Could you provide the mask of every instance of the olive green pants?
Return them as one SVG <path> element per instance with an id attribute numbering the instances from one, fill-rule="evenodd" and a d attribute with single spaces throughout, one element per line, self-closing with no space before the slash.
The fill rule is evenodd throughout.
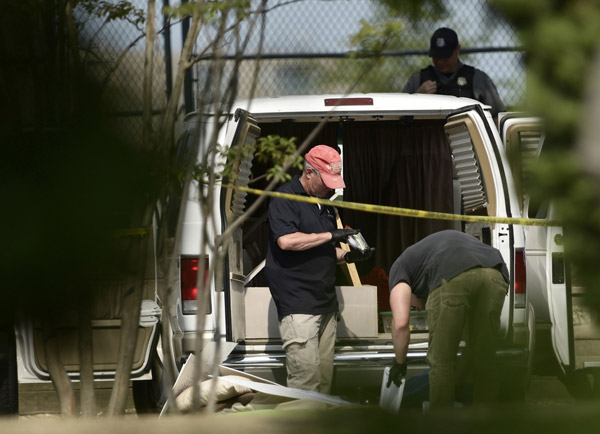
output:
<path id="1" fill-rule="evenodd" d="M 320 392 L 330 395 L 333 376 L 333 368 L 335 343 L 337 326 L 337 311 L 320 315 L 294 314 L 283 317 L 280 323 L 280 330 L 286 355 L 287 385 L 289 387 Z"/>
<path id="2" fill-rule="evenodd" d="M 429 332 L 429 348 L 427 358 L 430 368 L 430 408 L 453 406 L 456 382 L 456 366 L 458 349 L 464 331 L 466 331 L 466 347 L 463 355 L 468 358 L 468 363 L 474 382 L 474 403 L 492 402 L 497 396 L 497 369 L 494 363 L 495 343 L 500 324 L 500 316 L 508 285 L 500 271 L 490 268 L 475 268 L 462 273 L 448 281 L 443 280 L 441 285 L 431 292 L 426 303 Z"/>

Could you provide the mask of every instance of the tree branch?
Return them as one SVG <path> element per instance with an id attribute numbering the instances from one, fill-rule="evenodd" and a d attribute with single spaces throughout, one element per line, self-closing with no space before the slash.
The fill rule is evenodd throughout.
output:
<path id="1" fill-rule="evenodd" d="M 143 146 L 148 146 L 149 141 L 152 136 L 152 115 L 153 97 L 152 93 L 153 77 L 153 64 L 154 52 L 155 30 L 155 0 L 148 0 L 148 14 L 146 22 L 147 28 L 146 46 L 144 60 L 143 105 L 143 131 L 142 140 Z"/>

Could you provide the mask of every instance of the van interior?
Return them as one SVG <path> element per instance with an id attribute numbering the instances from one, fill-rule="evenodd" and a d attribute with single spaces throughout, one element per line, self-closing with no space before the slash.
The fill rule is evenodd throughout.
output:
<path id="1" fill-rule="evenodd" d="M 346 186 L 342 194 L 345 201 L 448 213 L 488 214 L 487 194 L 481 173 L 481 167 L 468 135 L 468 169 L 463 170 L 476 185 L 476 200 L 468 203 L 468 180 L 459 181 L 460 151 L 451 147 L 449 137 L 453 134 L 446 124 L 446 119 L 417 119 L 397 116 L 391 120 L 367 118 L 363 119 L 338 119 L 327 122 L 306 150 L 320 144 L 331 146 L 342 153 L 344 178 Z M 384 332 L 384 315 L 390 311 L 389 303 L 388 272 L 392 264 L 405 248 L 432 233 L 446 229 L 455 229 L 469 232 L 490 245 L 490 224 L 473 224 L 454 221 L 384 215 L 339 208 L 339 213 L 343 224 L 360 230 L 368 244 L 377 249 L 371 259 L 356 264 L 362 285 L 374 285 L 377 289 L 378 332 Z M 267 202 L 243 225 L 244 275 L 250 273 L 266 256 L 269 230 L 267 218 Z M 318 122 L 300 122 L 288 120 L 258 122 L 262 136 L 273 135 L 297 138 L 297 147 L 316 128 Z M 246 286 L 251 287 L 268 287 L 263 273 L 258 273 Z M 336 285 L 353 285 L 339 266 Z M 255 162 L 252 167 L 252 179 L 258 178 L 266 168 Z M 265 179 L 249 183 L 252 188 L 262 189 L 268 184 Z M 248 194 L 246 208 L 255 200 L 256 196 Z"/>

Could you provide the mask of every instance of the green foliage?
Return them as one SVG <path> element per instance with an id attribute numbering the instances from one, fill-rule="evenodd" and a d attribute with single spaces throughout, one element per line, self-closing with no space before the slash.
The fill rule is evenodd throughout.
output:
<path id="1" fill-rule="evenodd" d="M 525 1 L 511 0 L 491 0 L 491 3 L 500 9 L 506 18 L 514 25 L 518 28 L 526 28 L 531 22 L 531 18 L 537 16 L 545 16 L 549 14 L 551 10 L 551 4 L 546 0 L 529 0 Z"/>
<path id="2" fill-rule="evenodd" d="M 600 35 L 600 9 L 597 1 L 554 2 L 539 0 L 524 2 L 517 0 L 492 0 L 492 4 L 498 6 L 509 20 L 515 25 L 527 51 L 526 59 L 527 63 L 529 108 L 535 113 L 541 115 L 547 120 L 548 136 L 547 144 L 551 146 L 570 147 L 576 132 L 585 86 L 585 79 L 589 73 L 590 60 L 594 54 Z"/>
<path id="3" fill-rule="evenodd" d="M 207 164 L 203 163 L 204 164 L 199 164 L 195 165 L 192 171 L 192 179 L 197 181 L 203 184 L 209 184 L 209 181 L 211 173 L 211 169 Z"/>
<path id="4" fill-rule="evenodd" d="M 162 8 L 164 13 L 178 19 L 190 17 L 197 12 L 201 15 L 206 23 L 213 23 L 218 22 L 223 13 L 234 11 L 237 19 L 241 20 L 247 16 L 251 7 L 251 0 L 236 0 L 232 1 L 215 1 L 198 3 L 194 2 L 181 3 L 179 6 Z"/>
<path id="5" fill-rule="evenodd" d="M 358 51 L 352 54 L 352 58 L 371 56 L 379 56 L 389 46 L 392 41 L 397 40 L 404 26 L 401 21 L 387 21 L 383 23 L 374 25 L 370 24 L 364 20 L 361 20 L 361 28 L 359 32 L 351 38 L 351 44 L 358 47 Z"/>
<path id="6" fill-rule="evenodd" d="M 267 170 L 266 175 L 267 180 L 271 179 L 280 172 L 283 167 L 289 162 L 291 162 L 291 168 L 302 169 L 303 158 L 299 156 L 295 158 L 293 156 L 296 150 L 296 137 L 286 138 L 276 135 L 269 135 L 258 139 L 257 146 L 257 151 L 255 155 L 259 163 L 266 164 L 272 163 L 273 166 Z M 281 180 L 284 181 L 291 179 L 291 176 L 286 172 Z"/>
<path id="7" fill-rule="evenodd" d="M 232 147 L 220 147 L 218 152 L 221 160 L 225 162 L 215 175 L 219 178 L 227 178 L 231 180 L 235 180 L 237 176 L 237 168 L 240 162 L 254 154 L 254 159 L 260 164 L 268 166 L 264 175 L 259 177 L 250 179 L 250 183 L 255 182 L 263 178 L 270 180 L 279 173 L 288 162 L 291 162 L 291 168 L 302 170 L 303 158 L 299 156 L 295 158 L 293 156 L 296 151 L 296 137 L 287 138 L 276 135 L 267 135 L 269 136 L 259 138 L 254 146 Z M 196 165 L 192 178 L 207 184 L 211 173 L 211 168 L 205 163 Z M 287 173 L 283 173 L 282 182 L 291 179 L 291 175 Z"/>
<path id="8" fill-rule="evenodd" d="M 129 1 L 120 1 L 116 3 L 102 0 L 80 0 L 76 5 L 84 10 L 89 15 L 104 19 L 107 22 L 124 19 L 135 25 L 138 30 L 142 30 L 145 22 L 145 14 L 143 9 L 137 8 Z"/>
<path id="9" fill-rule="evenodd" d="M 219 147 L 219 152 L 221 156 L 226 161 L 223 168 L 219 174 L 219 176 L 226 177 L 232 180 L 236 179 L 237 175 L 237 168 L 240 162 L 251 156 L 254 151 L 254 146 L 232 146 L 230 147 Z"/>
<path id="10" fill-rule="evenodd" d="M 540 161 L 536 166 L 529 187 L 533 197 L 538 201 L 551 200 L 554 204 L 557 217 L 565 224 L 565 248 L 569 258 L 577 272 L 576 278 L 586 289 L 585 295 L 594 312 L 600 314 L 600 248 L 600 186 L 597 180 L 585 174 L 574 149 L 584 109 L 584 98 L 592 61 L 600 40 L 600 1 L 567 1 L 534 0 L 526 2 L 518 0 L 494 0 L 492 1 L 516 27 L 527 51 L 528 110 L 544 118 L 546 127 L 546 137 Z"/>
<path id="11" fill-rule="evenodd" d="M 418 57 L 403 57 L 402 62 L 402 70 L 398 71 L 398 62 L 396 58 L 381 55 L 383 51 L 420 49 L 428 44 L 428 38 L 414 38 L 412 34 L 421 34 L 422 31 L 409 31 L 413 28 L 429 28 L 431 23 L 439 19 L 446 11 L 443 0 L 382 0 L 376 3 L 377 8 L 371 22 L 361 21 L 361 28 L 358 33 L 352 36 L 350 42 L 357 49 L 346 59 L 341 59 L 335 62 L 353 62 L 353 68 L 340 68 L 346 72 L 340 78 L 339 65 L 331 62 L 331 73 L 327 72 L 325 80 L 331 82 L 332 89 L 337 89 L 342 84 L 347 83 L 347 87 L 358 92 L 390 92 L 399 91 L 407 80 L 410 73 L 427 65 L 429 60 Z M 358 69 L 355 64 L 359 65 Z"/>
<path id="12" fill-rule="evenodd" d="M 530 190 L 533 198 L 538 201 L 547 201 L 551 199 L 556 213 L 565 224 L 565 246 L 570 262 L 575 270 L 573 278 L 578 284 L 586 288 L 585 296 L 588 304 L 596 314 L 600 316 L 600 284 L 598 267 L 600 234 L 600 208 L 598 198 L 600 198 L 600 184 L 597 180 L 581 171 L 577 156 L 568 149 L 548 153 L 533 168 L 534 181 Z"/>
<path id="13" fill-rule="evenodd" d="M 419 19 L 425 14 L 431 14 L 440 15 L 446 12 L 443 0 L 414 0 L 410 1 L 402 0 L 381 0 L 381 3 L 385 5 L 388 8 L 389 12 L 397 16 L 400 15 L 406 16 L 411 21 Z"/>

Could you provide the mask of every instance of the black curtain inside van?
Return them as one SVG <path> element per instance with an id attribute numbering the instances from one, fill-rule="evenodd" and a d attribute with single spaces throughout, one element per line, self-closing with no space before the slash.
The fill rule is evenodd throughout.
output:
<path id="1" fill-rule="evenodd" d="M 342 131 L 345 190 L 343 200 L 348 201 L 451 213 L 453 209 L 452 163 L 451 154 L 443 128 L 444 120 L 409 121 L 392 121 L 345 122 Z M 390 216 L 344 209 L 340 210 L 344 223 L 360 229 L 369 245 L 376 247 L 375 259 L 364 264 L 357 263 L 359 274 L 364 275 L 374 264 L 389 273 L 392 264 L 405 248 L 432 233 L 453 227 L 452 222 L 437 220 Z"/>
<path id="2" fill-rule="evenodd" d="M 347 187 L 344 191 L 344 200 L 406 208 L 444 212 L 453 212 L 452 160 L 450 151 L 443 128 L 444 120 L 398 121 L 360 121 L 331 122 L 326 125 L 307 149 L 319 144 L 325 144 L 336 148 L 340 135 L 343 143 L 344 178 Z M 452 222 L 437 220 L 398 217 L 355 211 L 339 208 L 343 223 L 360 229 L 369 244 L 377 248 L 373 260 L 356 263 L 362 282 L 379 286 L 379 311 L 389 310 L 387 280 L 382 273 L 389 273 L 390 266 L 406 247 L 434 232 L 454 227 Z M 251 269 L 265 257 L 268 235 L 266 205 L 244 224 L 244 247 L 249 257 L 244 267 Z M 298 138 L 296 144 L 300 145 L 318 123 L 283 122 L 260 124 L 262 137 L 271 134 Z M 255 161 L 252 169 L 255 177 L 265 172 L 265 168 Z M 253 285 L 262 286 L 266 284 L 259 273 Z M 251 186 L 261 189 L 267 184 L 264 180 Z M 255 198 L 248 195 L 248 202 L 253 202 Z"/>

